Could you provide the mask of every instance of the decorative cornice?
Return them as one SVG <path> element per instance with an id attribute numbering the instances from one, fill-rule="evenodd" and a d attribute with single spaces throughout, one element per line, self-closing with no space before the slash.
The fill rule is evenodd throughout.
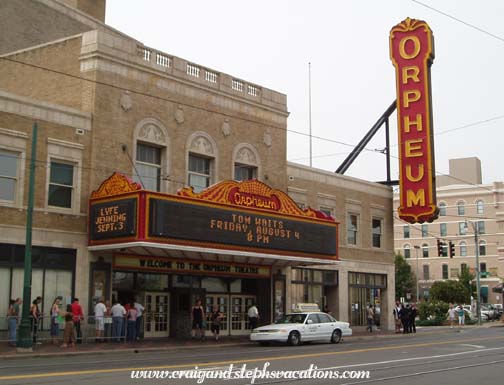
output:
<path id="1" fill-rule="evenodd" d="M 91 195 L 91 199 L 106 197 L 125 193 L 138 191 L 142 189 L 141 185 L 137 183 L 132 181 L 124 175 L 116 172 L 102 183 L 97 190 L 93 191 Z"/>

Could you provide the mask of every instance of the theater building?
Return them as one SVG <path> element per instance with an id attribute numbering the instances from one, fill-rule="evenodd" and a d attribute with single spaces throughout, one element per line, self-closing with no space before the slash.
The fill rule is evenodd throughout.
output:
<path id="1" fill-rule="evenodd" d="M 24 2 L 7 2 L 1 38 L 10 42 L 4 46 L 0 73 L 0 284 L 5 295 L 0 300 L 0 310 L 5 314 L 8 298 L 21 297 L 26 215 L 32 124 L 38 122 L 33 242 L 34 248 L 32 297 L 43 296 L 43 309 L 47 312 L 55 296 L 62 295 L 67 303 L 73 295 L 78 296 L 90 316 L 97 298 L 126 300 L 137 299 L 147 306 L 146 336 L 186 336 L 190 307 L 196 298 L 202 298 L 207 309 L 217 303 L 226 316 L 224 335 L 247 333 L 246 309 L 256 300 L 263 322 L 270 322 L 299 302 L 317 302 L 321 307 L 327 304 L 335 316 L 356 326 L 365 323 L 363 307 L 370 303 L 381 309 L 381 324 L 392 326 L 390 306 L 394 298 L 392 191 L 384 186 L 286 162 L 287 96 L 261 86 L 151 48 L 104 24 L 104 2 L 33 0 Z M 25 35 L 20 36 L 14 15 L 23 14 Z M 33 25 L 46 26 L 46 33 L 35 33 Z M 61 22 L 61 29 L 51 28 L 56 18 Z"/>

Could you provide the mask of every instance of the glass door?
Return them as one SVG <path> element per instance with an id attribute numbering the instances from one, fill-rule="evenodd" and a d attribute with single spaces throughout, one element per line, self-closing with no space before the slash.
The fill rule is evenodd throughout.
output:
<path id="1" fill-rule="evenodd" d="M 169 293 L 159 292 L 146 292 L 144 301 L 145 305 L 144 322 L 144 333 L 145 337 L 165 337 L 169 336 L 169 319 L 170 315 L 169 308 Z"/>
<path id="2" fill-rule="evenodd" d="M 210 331 L 211 325 L 211 316 L 213 312 L 214 305 L 218 306 L 219 310 L 223 315 L 220 325 L 220 335 L 224 336 L 229 335 L 229 296 L 221 294 L 206 294 L 205 309 L 206 320 L 207 326 L 206 330 Z"/>
<path id="3" fill-rule="evenodd" d="M 230 316 L 230 335 L 243 335 L 249 333 L 248 310 L 252 305 L 255 301 L 256 297 L 254 296 L 238 295 L 231 295 L 230 299 L 231 303 Z"/>

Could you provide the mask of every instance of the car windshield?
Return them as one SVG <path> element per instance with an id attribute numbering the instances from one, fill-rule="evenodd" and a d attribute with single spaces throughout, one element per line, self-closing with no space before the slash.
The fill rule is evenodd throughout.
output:
<path id="1" fill-rule="evenodd" d="M 306 314 L 289 314 L 284 316 L 275 322 L 277 324 L 300 323 L 303 323 L 306 317 Z"/>

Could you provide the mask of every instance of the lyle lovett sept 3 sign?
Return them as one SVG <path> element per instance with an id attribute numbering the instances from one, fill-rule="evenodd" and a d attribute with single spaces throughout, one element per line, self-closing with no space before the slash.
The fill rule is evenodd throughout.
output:
<path id="1" fill-rule="evenodd" d="M 430 67 L 434 58 L 434 51 L 432 31 L 424 21 L 416 20 L 408 18 L 391 29 L 390 36 L 390 56 L 396 71 L 396 76 L 399 146 L 400 178 L 400 205 L 397 210 L 400 218 L 410 223 L 431 221 L 437 218 L 438 210 L 436 204 L 431 94 L 430 75 Z"/>

